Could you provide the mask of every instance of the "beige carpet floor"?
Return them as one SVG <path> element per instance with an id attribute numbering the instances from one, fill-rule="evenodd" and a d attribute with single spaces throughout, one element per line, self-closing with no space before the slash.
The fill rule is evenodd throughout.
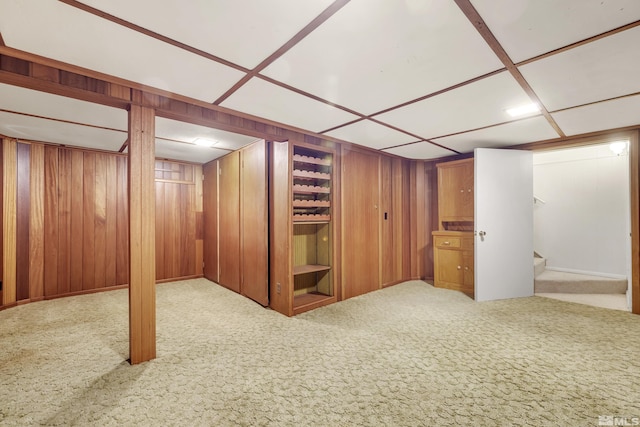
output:
<path id="1" fill-rule="evenodd" d="M 640 315 L 538 297 L 476 303 L 460 293 L 435 288 L 421 281 L 408 282 L 287 319 L 236 294 L 203 279 L 159 285 L 157 289 L 158 358 L 135 367 L 128 364 L 127 290 L 123 290 L 34 303 L 0 312 L 0 425 L 162 426 L 597 426 L 601 417 L 640 417 Z"/>

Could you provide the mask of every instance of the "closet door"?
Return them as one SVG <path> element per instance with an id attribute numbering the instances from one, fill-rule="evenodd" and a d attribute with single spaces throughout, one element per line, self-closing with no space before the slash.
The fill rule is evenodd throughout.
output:
<path id="1" fill-rule="evenodd" d="M 218 169 L 219 162 L 215 160 L 203 165 L 203 172 L 204 177 L 203 188 L 203 230 L 204 234 L 203 245 L 203 256 L 204 266 L 203 273 L 206 278 L 215 282 L 219 282 L 218 267 L 218 177 L 219 174 Z"/>
<path id="2" fill-rule="evenodd" d="M 239 293 L 240 289 L 240 190 L 240 153 L 236 151 L 225 156 L 219 160 L 219 174 L 218 178 L 219 190 L 218 205 L 219 219 L 219 284 Z"/>
<path id="3" fill-rule="evenodd" d="M 269 305 L 268 258 L 268 202 L 267 147 L 265 141 L 259 141 L 241 150 L 240 194 L 241 208 L 241 246 L 240 250 L 242 258 L 241 279 L 241 294 L 252 299 L 264 306 Z"/>
<path id="4" fill-rule="evenodd" d="M 363 151 L 348 151 L 343 149 L 342 162 L 343 167 L 342 176 L 342 280 L 343 298 L 348 298 L 363 294 L 380 288 L 380 212 L 379 169 L 380 155 Z"/>

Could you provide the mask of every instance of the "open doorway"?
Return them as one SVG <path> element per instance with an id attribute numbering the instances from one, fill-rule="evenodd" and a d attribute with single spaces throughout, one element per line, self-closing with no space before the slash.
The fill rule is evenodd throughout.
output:
<path id="1" fill-rule="evenodd" d="M 537 254 L 533 264 L 538 265 L 536 273 L 536 294 L 559 299 L 616 309 L 630 311 L 631 303 L 631 246 L 629 158 L 629 140 L 610 143 L 533 153 L 534 193 L 534 248 Z"/>

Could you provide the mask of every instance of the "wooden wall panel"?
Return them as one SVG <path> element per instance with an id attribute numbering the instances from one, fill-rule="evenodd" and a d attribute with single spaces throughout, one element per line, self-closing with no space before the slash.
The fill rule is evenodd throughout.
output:
<path id="1" fill-rule="evenodd" d="M 381 157 L 381 175 L 380 179 L 381 183 L 380 218 L 379 217 L 381 232 L 380 236 L 381 246 L 381 280 L 383 286 L 395 282 L 397 275 L 394 266 L 394 262 L 396 257 L 395 238 L 395 232 L 394 225 L 396 222 L 396 212 L 399 216 L 402 211 L 396 211 L 393 199 L 392 162 L 390 157 Z"/>
<path id="2" fill-rule="evenodd" d="M 342 290 L 344 299 L 366 293 L 380 288 L 381 284 L 379 265 L 380 260 L 379 221 L 379 167 L 380 155 L 365 151 L 343 149 L 342 158 L 342 183 L 341 187 L 342 195 L 341 205 L 342 219 Z"/>
<path id="3" fill-rule="evenodd" d="M 105 260 L 104 287 L 111 287 L 118 284 L 116 277 L 116 262 L 117 255 L 116 251 L 117 245 L 117 207 L 118 203 L 117 194 L 117 173 L 116 156 L 112 155 L 106 155 L 106 191 L 105 220 Z"/>
<path id="4" fill-rule="evenodd" d="M 56 189 L 56 193 L 58 198 L 58 209 L 57 213 L 58 229 L 58 249 L 57 287 L 45 287 L 48 289 L 47 296 L 62 295 L 69 293 L 71 289 L 72 265 L 72 256 L 74 251 L 72 251 L 72 215 L 71 211 L 74 188 L 72 186 L 72 150 L 64 148 L 57 149 L 58 157 L 58 185 Z M 81 260 L 74 259 L 74 263 L 81 265 Z"/>
<path id="5" fill-rule="evenodd" d="M 241 205 L 240 215 L 241 219 L 241 293 L 264 306 L 269 304 L 268 231 L 268 190 L 267 145 L 265 141 L 259 141 L 241 150 L 241 175 L 240 179 Z"/>
<path id="6" fill-rule="evenodd" d="M 116 157 L 117 182 L 116 195 L 117 205 L 116 232 L 117 236 L 116 243 L 116 284 L 128 284 L 129 255 L 128 242 L 129 225 L 128 222 L 128 200 L 127 177 L 127 161 L 126 157 Z"/>
<path id="7" fill-rule="evenodd" d="M 240 239 L 239 232 L 240 228 L 239 209 L 239 152 L 235 151 L 221 158 L 219 162 L 220 173 L 218 182 L 219 188 L 219 284 L 240 293 Z"/>
<path id="8" fill-rule="evenodd" d="M 30 145 L 30 172 L 29 195 L 30 199 L 29 220 L 29 299 L 33 301 L 43 299 L 44 295 L 44 254 L 45 239 L 44 216 L 45 174 L 45 150 L 43 145 L 37 144 Z"/>
<path id="9" fill-rule="evenodd" d="M 14 140 L 4 139 L 2 146 L 2 171 L 3 197 L 2 201 L 3 207 L 3 261 L 3 277 L 2 306 L 9 306 L 16 303 L 17 291 L 16 265 L 17 259 L 16 243 L 17 235 L 17 142 Z"/>
<path id="10" fill-rule="evenodd" d="M 217 208 L 218 202 L 218 161 L 213 161 L 203 165 L 203 174 L 204 178 L 203 187 L 203 261 L 204 265 L 203 269 L 204 276 L 208 279 L 217 283 L 219 281 L 218 270 L 218 212 Z"/>
<path id="11" fill-rule="evenodd" d="M 59 234 L 59 198 L 58 194 L 59 182 L 59 148 L 52 146 L 46 146 L 44 156 L 44 243 L 44 297 L 58 294 L 58 282 L 59 250 L 60 243 Z"/>
<path id="12" fill-rule="evenodd" d="M 94 228 L 94 282 L 95 288 L 104 288 L 106 285 L 106 222 L 107 198 L 106 199 L 107 186 L 106 171 L 107 157 L 104 153 L 97 153 L 95 157 L 95 167 L 94 218 L 93 222 Z M 91 203 L 91 200 L 85 200 L 85 203 Z"/>
<path id="13" fill-rule="evenodd" d="M 16 295 L 17 301 L 25 300 L 29 299 L 29 231 L 30 217 L 29 213 L 30 207 L 30 144 L 18 143 L 17 148 L 17 196 L 16 200 L 17 208 L 16 228 L 17 232 L 16 237 Z"/>
<path id="14" fill-rule="evenodd" d="M 83 253 L 82 264 L 83 271 L 82 290 L 94 290 L 96 286 L 95 273 L 96 260 L 95 245 L 95 223 L 96 207 L 95 203 L 96 191 L 96 153 L 92 152 L 85 152 L 83 158 L 83 197 L 82 201 L 83 207 L 83 232 L 82 247 Z"/>
<path id="15" fill-rule="evenodd" d="M 3 156 L 4 146 L 4 139 L 0 137 L 0 242 L 4 242 L 4 208 L 3 206 L 4 202 L 4 176 Z M 4 257 L 4 243 L 0 244 L 0 283 L 3 279 Z M 3 304 L 3 297 L 2 286 L 0 286 L 0 306 L 4 305 Z"/>
<path id="16" fill-rule="evenodd" d="M 156 182 L 155 186 L 156 208 L 156 275 L 157 281 L 167 277 L 165 270 L 165 249 L 168 245 L 165 241 L 165 230 L 167 226 L 165 222 L 165 182 Z"/>
<path id="17" fill-rule="evenodd" d="M 83 278 L 84 254 L 83 250 L 84 220 L 84 162 L 84 156 L 82 151 L 78 150 L 71 150 L 71 184 L 70 189 L 71 193 L 70 220 L 70 292 L 77 292 L 83 290 Z"/>

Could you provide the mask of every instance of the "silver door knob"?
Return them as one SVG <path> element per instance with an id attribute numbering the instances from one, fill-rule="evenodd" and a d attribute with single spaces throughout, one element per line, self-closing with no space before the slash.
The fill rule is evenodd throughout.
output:
<path id="1" fill-rule="evenodd" d="M 486 234 L 486 232 L 484 231 L 479 231 L 479 233 L 478 233 L 480 237 L 484 237 Z"/>

